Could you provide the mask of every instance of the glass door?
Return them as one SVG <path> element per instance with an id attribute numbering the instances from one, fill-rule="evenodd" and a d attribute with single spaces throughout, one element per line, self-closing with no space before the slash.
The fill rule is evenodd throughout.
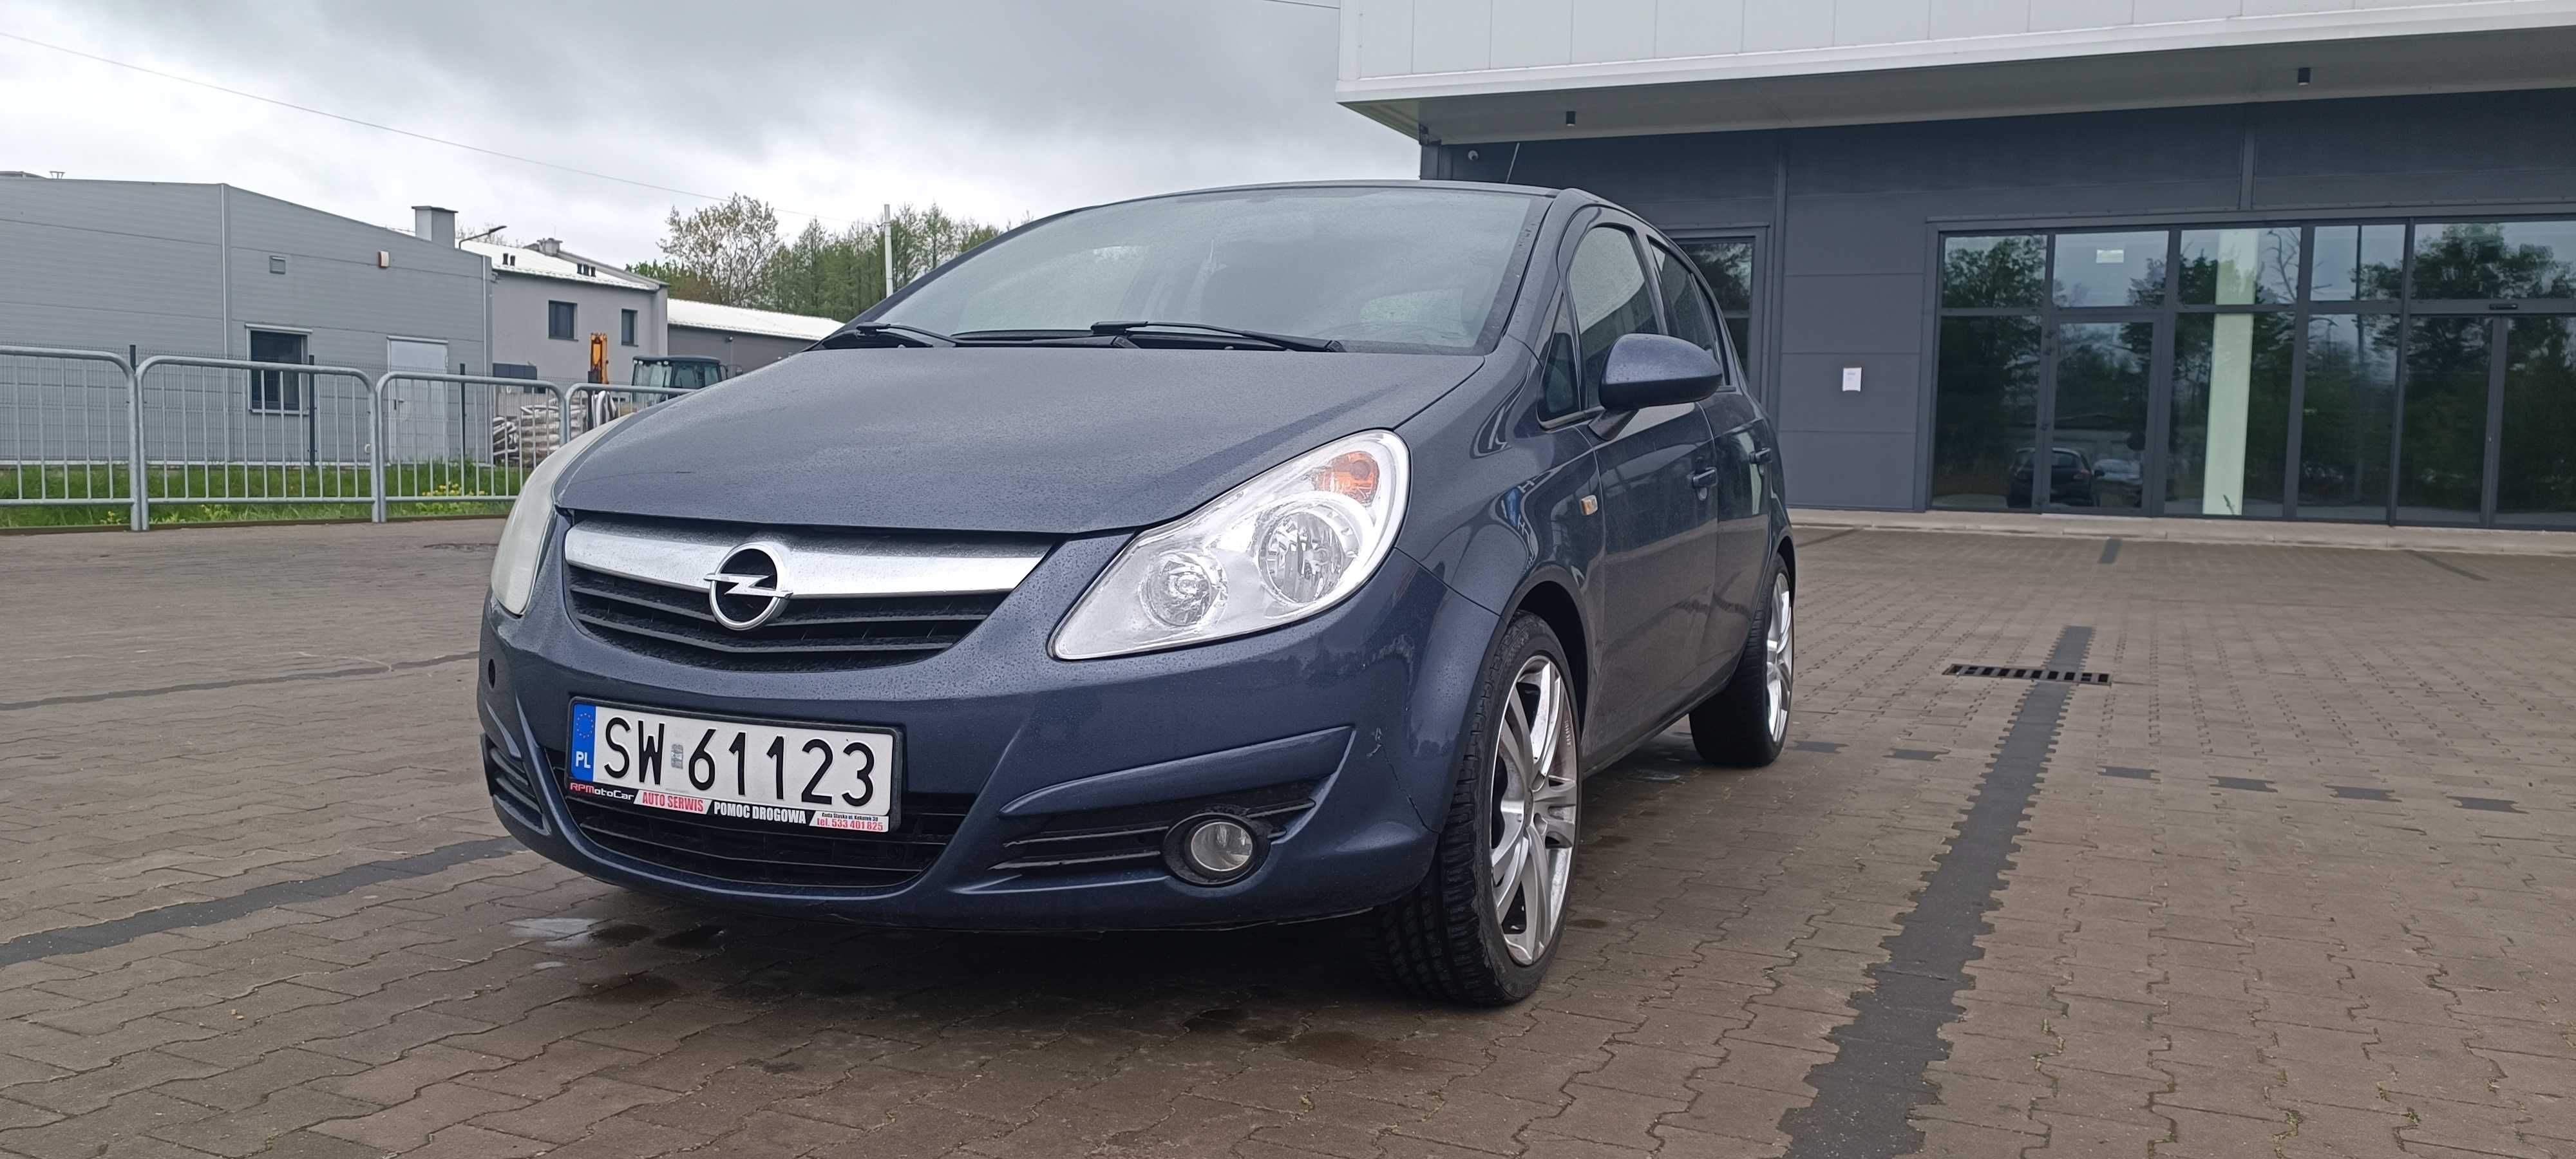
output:
<path id="1" fill-rule="evenodd" d="M 2495 369 L 2496 333 L 2503 321 L 2484 316 L 2418 315 L 2407 320 L 2396 486 L 2396 521 L 2411 524 L 2476 524 L 2482 521 L 2487 475 L 2491 381 Z"/>
<path id="2" fill-rule="evenodd" d="M 1759 260 L 1762 230 L 1750 230 L 1739 233 L 1703 236 L 1683 235 L 1674 239 L 1711 284 L 1722 325 L 1727 330 L 1746 374 L 1754 381 L 1755 395 L 1769 409 L 1776 409 L 1778 400 L 1762 359 L 1770 352 L 1759 348 L 1760 330 Z"/>
<path id="3" fill-rule="evenodd" d="M 2576 528 L 2576 220 L 2443 221 L 2395 219 L 1943 235 L 1927 505 L 1936 508 L 2383 522 L 2404 525 Z"/>
<path id="4" fill-rule="evenodd" d="M 2498 526 L 2576 530 L 2576 316 L 2524 317 L 2508 321 L 2501 405 L 2495 515 Z"/>
<path id="5" fill-rule="evenodd" d="M 2036 505 L 2051 511 L 2110 514 L 2144 514 L 2148 507 L 2155 386 L 2164 354 L 2159 348 L 2167 326 L 2157 317 L 2058 323 L 2055 327 L 2042 439 L 2017 458 L 2011 485 L 2013 498 L 2036 494 Z"/>

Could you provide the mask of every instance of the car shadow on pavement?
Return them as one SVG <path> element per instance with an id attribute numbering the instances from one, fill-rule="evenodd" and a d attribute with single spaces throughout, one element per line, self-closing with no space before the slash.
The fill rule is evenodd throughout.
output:
<path id="1" fill-rule="evenodd" d="M 681 1000 L 757 1006 L 940 1008 L 962 1016 L 1023 1005 L 1071 1002 L 1109 1007 L 1168 1007 L 1185 1020 L 1207 1014 L 1201 1025 L 1261 1035 L 1261 1009 L 1295 1010 L 1337 1004 L 1406 1003 L 1382 986 L 1366 962 L 1365 914 L 1252 928 L 1055 935 L 982 933 L 866 927 L 723 911 L 613 890 L 577 906 L 579 916 L 528 919 L 516 925 L 538 938 L 523 946 L 572 972 L 574 1000 L 628 1008 Z M 1578 871 L 1569 943 L 1619 935 L 1580 911 L 1587 878 L 1608 879 L 1618 874 L 1629 839 L 1618 831 L 1630 820 L 1653 817 L 1675 789 L 1690 797 L 1735 774 L 1698 765 L 1688 747 L 1665 740 L 1586 780 L 1588 861 Z"/>

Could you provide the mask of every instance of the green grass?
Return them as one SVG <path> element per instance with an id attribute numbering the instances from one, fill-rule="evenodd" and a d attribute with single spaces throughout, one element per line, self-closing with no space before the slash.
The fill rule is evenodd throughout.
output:
<path id="1" fill-rule="evenodd" d="M 366 467 L 236 466 L 151 467 L 145 471 L 154 525 L 248 521 L 363 520 L 370 518 L 369 473 Z M 87 467 L 0 467 L 0 500 L 40 496 L 96 500 L 69 506 L 0 506 L 0 527 L 124 526 L 132 489 L 124 464 Z M 387 489 L 437 497 L 389 504 L 389 518 L 505 514 L 526 468 L 446 461 L 387 464 Z M 286 497 L 284 502 L 239 502 L 240 498 Z"/>

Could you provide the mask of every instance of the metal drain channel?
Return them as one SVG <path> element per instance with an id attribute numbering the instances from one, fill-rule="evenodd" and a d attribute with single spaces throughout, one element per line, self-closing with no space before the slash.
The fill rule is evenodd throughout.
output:
<path id="1" fill-rule="evenodd" d="M 2027 667 L 2004 665 L 1953 663 L 1943 669 L 1942 676 L 1981 677 L 2088 685 L 2107 685 L 2113 682 L 2108 673 L 2067 669 Z"/>

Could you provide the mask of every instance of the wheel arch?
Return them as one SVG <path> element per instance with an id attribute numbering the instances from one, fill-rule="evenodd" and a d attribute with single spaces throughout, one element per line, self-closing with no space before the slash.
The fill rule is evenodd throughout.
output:
<path id="1" fill-rule="evenodd" d="M 1528 580 L 1512 606 L 1515 615 L 1525 612 L 1537 617 L 1549 626 L 1565 649 L 1574 687 L 1578 720 L 1582 720 L 1589 703 L 1592 662 L 1589 635 L 1572 588 L 1558 576 L 1540 575 Z"/>

